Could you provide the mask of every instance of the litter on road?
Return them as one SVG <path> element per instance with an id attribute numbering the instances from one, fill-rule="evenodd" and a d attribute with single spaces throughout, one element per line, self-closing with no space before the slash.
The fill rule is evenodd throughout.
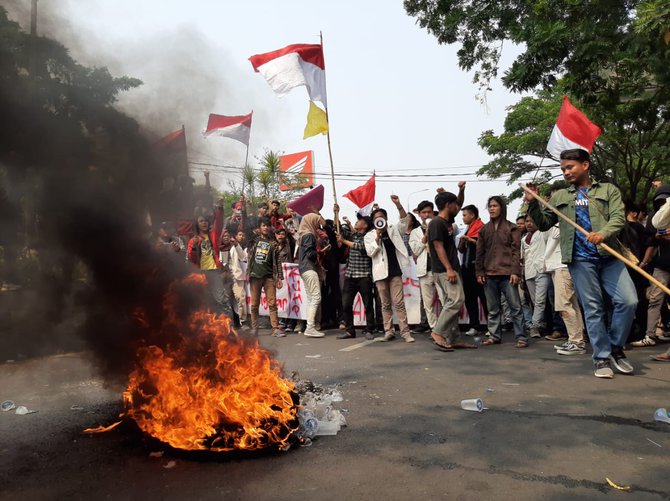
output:
<path id="1" fill-rule="evenodd" d="M 4 400 L 0 405 L 0 409 L 5 412 L 7 412 L 15 408 L 17 406 L 16 405 L 13 401 L 9 400 Z"/>
<path id="2" fill-rule="evenodd" d="M 27 407 L 23 406 L 17 406 L 16 409 L 15 413 L 18 415 L 25 415 L 35 413 L 39 412 L 38 411 L 29 409 Z"/>

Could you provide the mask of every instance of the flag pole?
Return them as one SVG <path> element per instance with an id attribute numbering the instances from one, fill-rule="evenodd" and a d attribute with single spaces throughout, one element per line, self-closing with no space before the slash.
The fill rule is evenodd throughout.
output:
<path id="1" fill-rule="evenodd" d="M 662 290 L 667 294 L 670 294 L 670 289 L 635 263 L 603 242 L 598 245 L 614 257 L 621 261 L 628 266 L 636 271 Z M 589 232 L 577 223 L 565 215 L 546 201 L 536 193 L 530 189 L 524 183 L 519 183 L 519 185 L 525 192 L 530 194 L 542 205 L 551 211 L 570 225 L 583 234 L 588 236 Z"/>
<path id="2" fill-rule="evenodd" d="M 327 125 L 328 123 L 327 138 L 327 143 L 329 156 L 331 175 L 332 187 L 333 191 L 334 203 L 336 206 L 338 205 L 336 191 L 336 187 L 334 173 L 334 168 L 330 135 L 330 123 L 328 111 L 328 105 L 324 103 Z M 334 214 L 335 218 L 337 233 L 340 233 L 339 211 Z M 323 54 L 323 38 L 322 31 L 320 31 L 320 42 L 322 49 Z M 325 63 L 324 66 L 324 81 L 326 81 L 326 76 Z"/>

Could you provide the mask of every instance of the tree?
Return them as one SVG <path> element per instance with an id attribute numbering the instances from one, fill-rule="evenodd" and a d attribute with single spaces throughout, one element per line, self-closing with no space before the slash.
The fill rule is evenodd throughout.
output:
<path id="1" fill-rule="evenodd" d="M 537 91 L 537 98 L 524 98 L 513 109 L 513 115 L 506 121 L 505 132 L 498 137 L 488 130 L 480 139 L 480 144 L 497 157 L 482 173 L 508 173 L 518 177 L 532 168 L 532 156 L 543 156 L 548 135 L 547 127 L 552 126 L 559 110 L 555 106 L 560 92 L 567 94 L 604 132 L 594 152 L 594 169 L 620 186 L 632 197 L 647 199 L 654 176 L 670 174 L 670 128 L 667 123 L 670 116 L 670 47 L 665 40 L 669 20 L 667 2 L 660 0 L 594 0 L 579 2 L 568 0 L 510 0 L 503 2 L 456 0 L 405 0 L 406 11 L 417 18 L 418 24 L 436 36 L 440 43 L 457 43 L 461 46 L 458 52 L 459 66 L 465 70 L 475 69 L 475 81 L 483 92 L 490 90 L 489 83 L 498 76 L 500 56 L 506 41 L 521 47 L 521 53 L 504 72 L 501 82 L 512 92 Z"/>
<path id="2" fill-rule="evenodd" d="M 509 108 L 502 133 L 497 135 L 491 130 L 483 132 L 478 141 L 479 145 L 495 158 L 481 169 L 478 173 L 493 178 L 508 175 L 510 183 L 528 175 L 540 181 L 548 181 L 560 176 L 560 172 L 550 168 L 558 166 L 556 162 L 545 155 L 546 144 L 559 112 L 563 96 L 563 88 L 560 81 L 552 90 L 539 90 L 536 96 L 523 97 L 517 104 Z M 631 134 L 625 122 L 620 121 L 622 116 L 629 112 L 630 103 L 621 103 L 613 109 L 603 111 L 595 116 L 588 115 L 607 132 L 597 142 L 592 155 L 592 173 L 596 179 L 619 185 L 625 198 L 646 203 L 651 196 L 652 180 L 670 174 L 670 149 L 663 138 L 670 136 L 670 125 L 665 121 L 647 131 Z M 513 196 L 521 195 L 518 190 Z"/>

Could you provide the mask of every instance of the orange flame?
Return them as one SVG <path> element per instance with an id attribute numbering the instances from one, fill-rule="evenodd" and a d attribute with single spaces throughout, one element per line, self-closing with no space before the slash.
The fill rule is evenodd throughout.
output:
<path id="1" fill-rule="evenodd" d="M 115 428 L 121 424 L 124 421 L 120 420 L 108 426 L 101 426 L 94 428 L 87 428 L 83 430 L 86 433 L 102 433 L 107 432 Z"/>
<path id="2" fill-rule="evenodd" d="M 163 348 L 153 345 L 140 348 L 135 369 L 130 374 L 128 387 L 123 395 L 127 416 L 133 418 L 144 432 L 176 448 L 188 450 L 228 451 L 233 450 L 255 450 L 271 446 L 285 447 L 298 425 L 296 415 L 297 407 L 293 397 L 294 384 L 282 377 L 279 366 L 268 351 L 260 347 L 258 342 L 243 339 L 230 329 L 230 321 L 227 317 L 199 310 L 180 318 L 178 287 L 205 287 L 202 275 L 191 275 L 173 285 L 163 305 L 165 315 L 161 326 L 167 332 L 179 332 L 178 341 Z M 145 322 L 145 317 L 140 309 L 135 314 L 138 321 Z"/>

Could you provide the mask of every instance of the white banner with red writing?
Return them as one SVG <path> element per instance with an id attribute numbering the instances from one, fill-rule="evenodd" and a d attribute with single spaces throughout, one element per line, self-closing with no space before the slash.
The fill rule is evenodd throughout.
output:
<path id="1" fill-rule="evenodd" d="M 284 276 L 283 287 L 277 290 L 277 301 L 278 317 L 283 318 L 306 320 L 307 316 L 307 299 L 304 286 L 298 270 L 298 264 L 290 263 L 282 263 Z M 403 277 L 403 284 L 405 304 L 409 324 L 414 325 L 421 323 L 421 294 L 419 281 L 417 277 L 415 264 L 411 262 L 409 267 L 404 270 Z M 366 322 L 365 309 L 361 296 L 357 294 L 353 306 L 354 322 L 356 326 L 364 326 Z M 261 294 L 259 314 L 263 316 L 270 316 L 264 289 Z M 459 317 L 459 323 L 470 323 L 465 307 L 462 307 Z M 432 304 L 438 314 L 441 307 L 436 296 Z M 345 266 L 341 264 L 341 286 L 343 281 Z M 486 320 L 480 307 L 480 321 L 485 324 Z M 250 305 L 250 294 L 247 286 L 247 305 Z"/>

